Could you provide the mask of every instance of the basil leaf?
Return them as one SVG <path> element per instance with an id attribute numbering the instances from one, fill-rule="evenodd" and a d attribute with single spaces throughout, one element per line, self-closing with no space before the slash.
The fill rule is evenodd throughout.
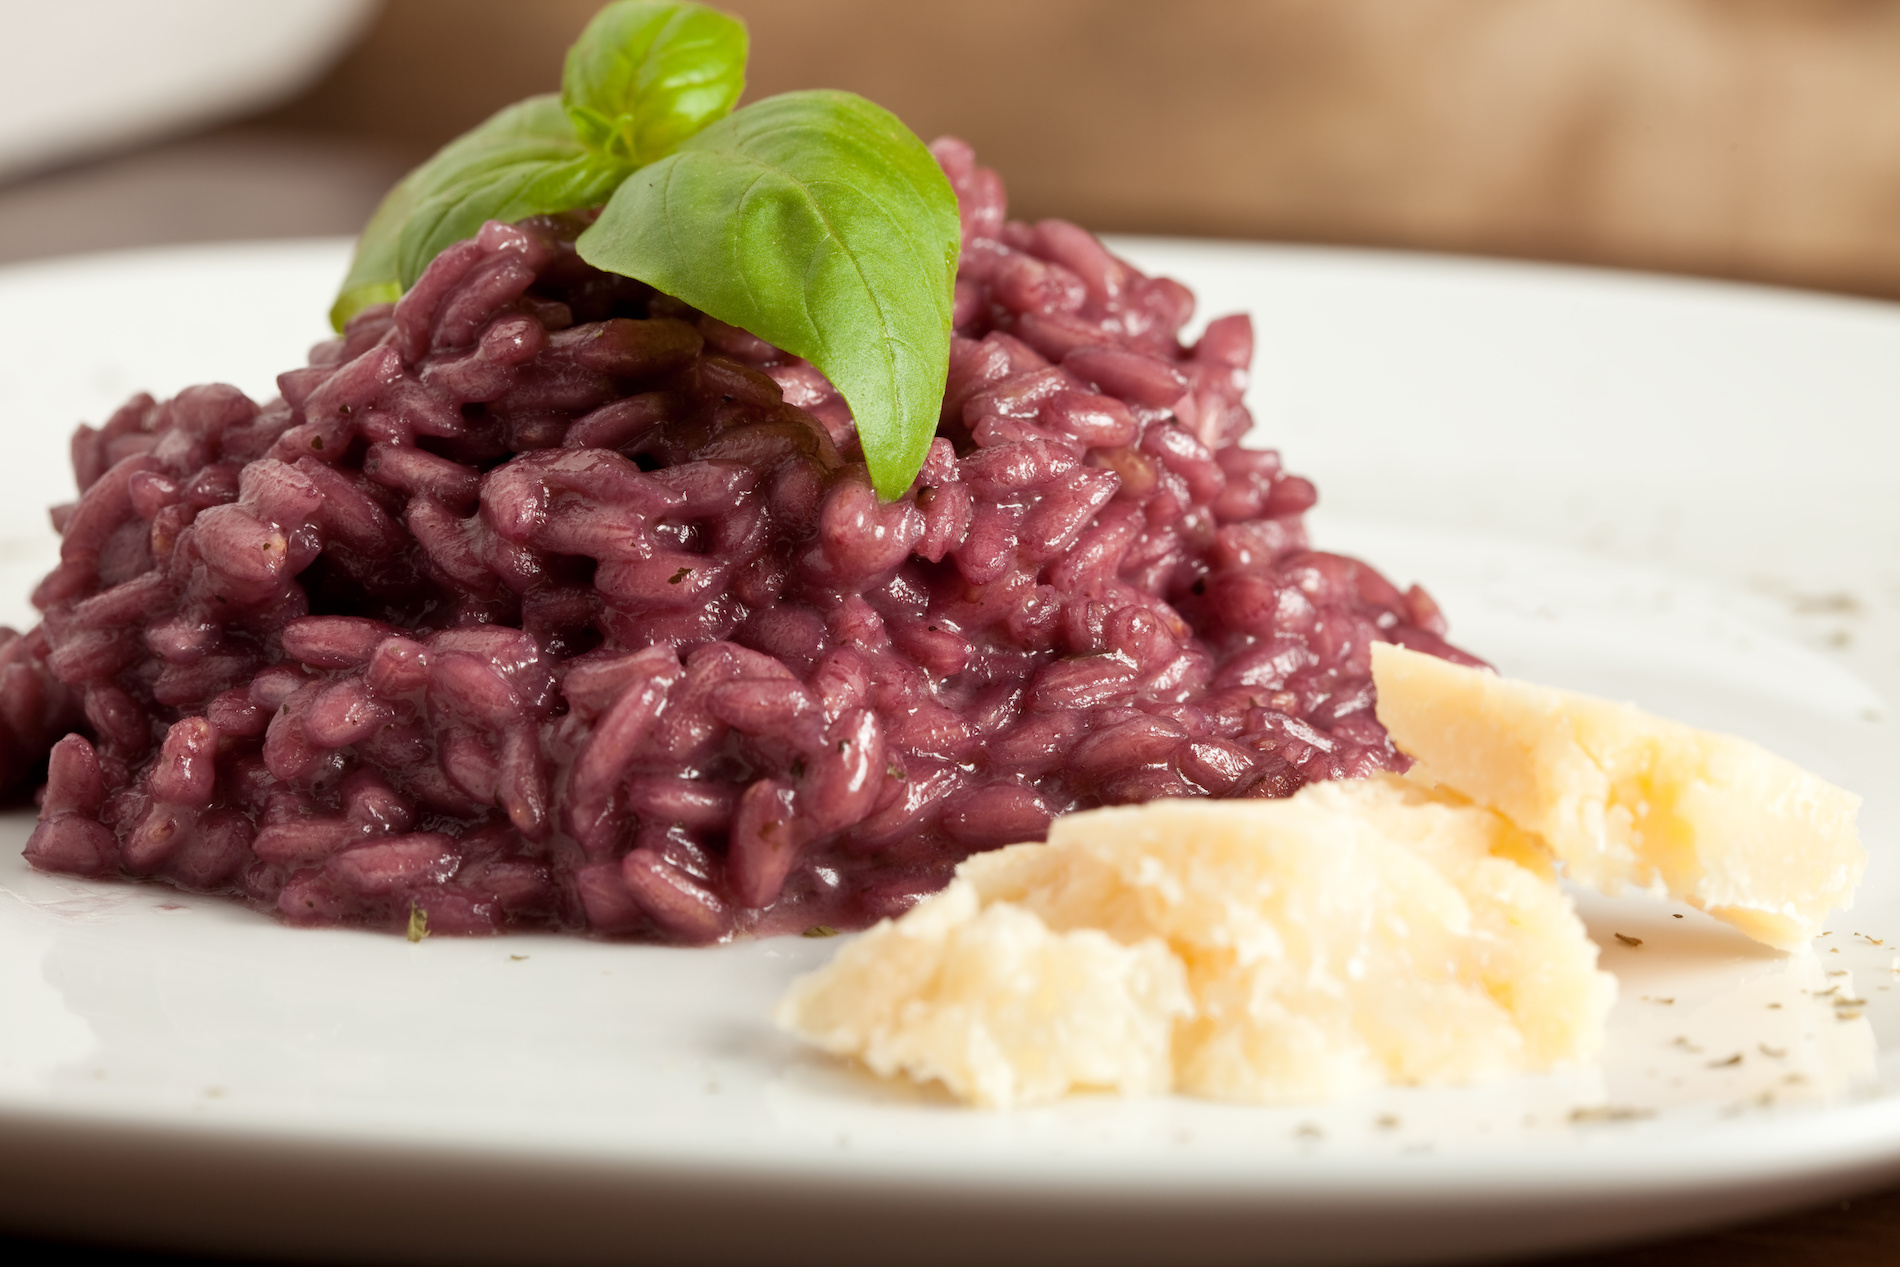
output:
<path id="1" fill-rule="evenodd" d="M 386 195 L 359 237 L 348 273 L 329 314 L 334 329 L 341 332 L 351 317 L 367 308 L 399 299 L 402 292 L 397 265 L 397 245 L 401 230 L 415 201 L 419 169 L 407 176 Z"/>
<path id="2" fill-rule="evenodd" d="M 402 228 L 398 250 L 399 280 L 406 290 L 441 250 L 475 234 L 488 219 L 507 221 L 600 204 L 625 177 L 630 168 L 583 145 L 556 97 L 540 96 L 517 103 L 449 147 L 457 153 L 419 188 L 415 205 Z"/>
<path id="3" fill-rule="evenodd" d="M 558 97 L 543 94 L 509 106 L 448 145 L 403 180 L 385 198 L 359 240 L 355 257 L 330 317 L 338 330 L 362 308 L 398 298 L 442 249 L 477 232 L 486 219 L 507 220 L 595 205 L 606 199 L 630 168 L 583 145 Z"/>
<path id="4" fill-rule="evenodd" d="M 540 96 L 510 106 L 442 149 L 387 194 L 363 234 L 330 318 L 337 330 L 362 309 L 399 298 L 443 248 L 474 234 L 487 219 L 508 220 L 599 205 L 635 167 L 669 152 L 707 124 L 728 114 L 743 89 L 748 36 L 742 22 L 700 5 L 656 0 L 621 0 L 598 13 L 568 54 L 562 97 Z"/>
<path id="5" fill-rule="evenodd" d="M 776 96 L 746 107 L 690 138 L 675 153 L 630 175 L 577 244 L 581 256 L 594 266 L 632 276 L 814 363 L 838 388 L 852 408 L 873 484 L 886 499 L 901 496 L 920 469 L 935 431 L 947 374 L 953 292 L 960 237 L 956 199 L 944 174 L 922 142 L 891 113 L 855 94 L 810 90 Z"/>
<path id="6" fill-rule="evenodd" d="M 636 167 L 664 156 L 693 134 L 732 111 L 743 89 L 748 47 L 746 26 L 740 20 L 697 4 L 641 0 L 621 0 L 598 13 L 566 55 L 562 101 L 584 144 Z"/>

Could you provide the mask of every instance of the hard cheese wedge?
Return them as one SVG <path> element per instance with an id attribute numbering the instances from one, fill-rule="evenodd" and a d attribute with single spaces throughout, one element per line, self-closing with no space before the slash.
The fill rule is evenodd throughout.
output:
<path id="1" fill-rule="evenodd" d="M 1074 1090 L 1183 1091 L 1224 1100 L 1279 1103 L 1321 1100 L 1374 1085 L 1462 1083 L 1591 1056 L 1615 991 L 1539 846 L 1496 814 L 1391 775 L 1359 782 L 1313 785 L 1282 801 L 1168 800 L 1061 817 L 1045 845 L 1021 845 L 968 859 L 946 891 L 847 945 L 829 966 L 800 980 L 780 1007 L 780 1022 L 832 1052 L 860 1057 L 876 1073 L 940 1081 L 959 1097 L 994 1106 L 1044 1101 Z"/>
<path id="2" fill-rule="evenodd" d="M 1818 933 L 1830 909 L 1847 907 L 1865 864 L 1854 826 L 1859 798 L 1744 740 L 1702 731 L 1644 713 L 1632 706 L 1511 680 L 1383 643 L 1372 646 L 1378 715 L 1399 748 L 1419 762 L 1412 774 L 1489 807 L 1547 843 L 1571 877 L 1603 892 L 1656 885 L 1776 948 L 1793 949 Z"/>

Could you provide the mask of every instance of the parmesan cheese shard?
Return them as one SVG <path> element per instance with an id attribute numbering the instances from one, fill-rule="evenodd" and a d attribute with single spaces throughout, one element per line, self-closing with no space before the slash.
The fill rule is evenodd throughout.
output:
<path id="1" fill-rule="evenodd" d="M 1061 817 L 1045 845 L 1018 845 L 966 860 L 949 889 L 849 944 L 829 966 L 798 981 L 779 1008 L 780 1023 L 833 1053 L 858 1057 L 875 1072 L 940 1082 L 958 1097 L 991 1107 L 1040 1102 L 1077 1090 L 1178 1091 L 1229 1101 L 1299 1104 L 1388 1083 L 1457 1084 L 1592 1057 L 1615 989 L 1536 843 L 1496 814 L 1391 775 L 1363 781 L 1312 785 L 1286 801 L 1166 800 Z"/>
<path id="2" fill-rule="evenodd" d="M 1859 798 L 1746 741 L 1655 717 L 1627 705 L 1507 679 L 1386 644 L 1374 644 L 1372 660 L 1379 718 L 1399 748 L 1418 762 L 1410 776 L 1451 790 L 1501 814 L 1548 845 L 1571 878 L 1604 892 L 1656 885 L 1779 950 L 1797 948 L 1819 932 L 1830 909 L 1848 907 L 1866 861 L 1854 827 Z"/>
<path id="3" fill-rule="evenodd" d="M 971 882 L 961 878 L 896 920 L 886 920 L 843 948 L 827 967 L 798 981 L 778 1009 L 778 1022 L 834 1054 L 858 1057 L 879 1076 L 908 1075 L 919 1084 L 937 1080 L 958 1097 L 990 1108 L 1049 1101 L 1077 1089 L 1144 1095 L 1168 1090 L 1173 1019 L 1190 1010 L 1182 966 L 1156 939 L 1124 946 L 1099 930 L 1055 934 L 1032 913 L 1009 905 L 985 906 Z"/>

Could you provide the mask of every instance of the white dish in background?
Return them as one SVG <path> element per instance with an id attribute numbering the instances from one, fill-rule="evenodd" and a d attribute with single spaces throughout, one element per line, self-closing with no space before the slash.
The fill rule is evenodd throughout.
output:
<path id="1" fill-rule="evenodd" d="M 0 28 L 6 32 L 4 71 L 0 76 L 0 177 L 14 177 L 40 167 L 85 158 L 262 109 L 292 97 L 318 77 L 354 40 L 376 11 L 374 0 L 171 0 L 0 0 Z"/>
<path id="2" fill-rule="evenodd" d="M 1593 273 L 1367 253 L 1128 240 L 1131 257 L 1194 285 L 1207 312 L 1250 308 L 1261 340 L 1254 397 L 1264 437 L 1323 490 L 1315 537 L 1437 594 L 1460 641 L 1511 672 L 1620 697 L 1756 739 L 1867 797 L 1862 829 L 1873 859 L 1858 904 L 1809 955 L 1779 958 L 1680 906 L 1592 900 L 1585 912 L 1623 986 L 1602 1066 L 1468 1090 L 1400 1091 L 1307 1110 L 1087 1098 L 1009 1116 L 967 1112 L 809 1056 L 769 1027 L 770 1002 L 833 945 L 794 939 L 688 952 L 534 936 L 475 942 L 288 930 L 237 906 L 166 890 L 33 875 L 18 859 L 29 817 L 0 824 L 0 1227 L 235 1251 L 430 1259 L 889 1262 L 1402 1262 L 1579 1247 L 1762 1214 L 1900 1176 L 1900 748 L 1886 703 L 1900 681 L 1900 502 L 1882 487 L 1899 458 L 1900 310 L 1854 301 Z M 64 439 L 76 418 L 99 419 L 129 391 L 225 377 L 258 394 L 314 340 L 347 248 L 328 242 L 201 248 L 54 262 L 0 271 L 0 402 L 13 458 L 0 475 L 0 599 L 7 619 L 53 550 L 41 506 L 69 495 Z M 1836 1010 L 1836 984 L 1867 1004 Z"/>

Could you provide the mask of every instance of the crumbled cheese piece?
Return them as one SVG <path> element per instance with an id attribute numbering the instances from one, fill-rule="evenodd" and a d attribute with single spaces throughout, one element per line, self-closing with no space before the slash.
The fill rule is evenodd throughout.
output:
<path id="1" fill-rule="evenodd" d="M 1587 1058 L 1596 1052 L 1615 989 L 1536 845 L 1497 815 L 1392 776 L 1312 787 L 1281 801 L 1168 800 L 1066 816 L 1054 824 L 1048 845 L 1021 845 L 968 859 L 949 889 L 855 940 L 827 967 L 800 980 L 778 1009 L 780 1023 L 827 1050 L 860 1058 L 876 1072 L 942 1082 L 954 1095 L 988 1106 L 1046 1101 L 1072 1090 L 1181 1091 L 1225 1100 L 1280 1103 L 1316 1101 L 1386 1083 L 1458 1083 Z"/>
<path id="2" fill-rule="evenodd" d="M 1150 1095 L 1169 1089 L 1172 1021 L 1190 1009 L 1182 966 L 1155 938 L 1124 946 L 1100 931 L 1084 929 L 1058 935 L 1027 910 L 1005 904 L 985 907 L 969 880 L 959 879 L 897 920 L 885 921 L 841 950 L 829 966 L 800 980 L 779 1008 L 779 1021 L 834 1054 L 858 1056 L 881 1077 L 906 1073 L 920 1083 L 937 1079 L 961 1098 L 992 1107 L 1051 1100 L 1077 1088 Z"/>
<path id="3" fill-rule="evenodd" d="M 1567 876 L 1604 892 L 1656 885 L 1776 948 L 1794 949 L 1816 934 L 1830 909 L 1848 907 L 1866 861 L 1854 827 L 1859 799 L 1746 741 L 1650 716 L 1631 706 L 1516 681 L 1384 644 L 1374 644 L 1372 661 L 1379 717 L 1400 749 L 1418 760 L 1412 776 L 1458 792 L 1541 838 L 1564 864 Z"/>

